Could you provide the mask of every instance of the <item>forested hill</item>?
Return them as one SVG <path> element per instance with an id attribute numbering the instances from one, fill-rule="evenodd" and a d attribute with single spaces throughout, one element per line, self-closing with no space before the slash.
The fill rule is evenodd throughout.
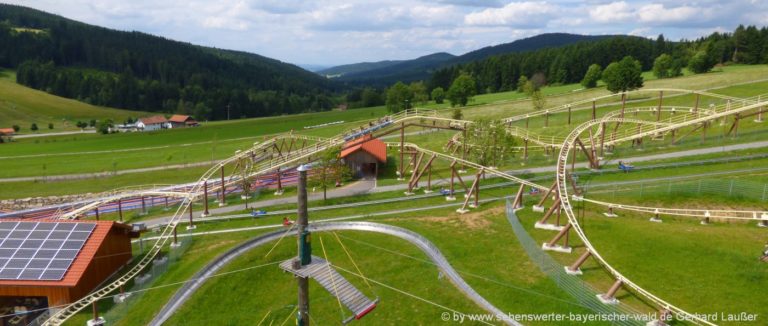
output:
<path id="1" fill-rule="evenodd" d="M 615 36 L 603 35 L 596 36 L 561 33 L 546 33 L 494 46 L 490 46 L 469 52 L 459 56 L 455 56 L 445 53 L 437 53 L 410 60 L 396 61 L 385 61 L 374 63 L 365 63 L 345 65 L 331 68 L 317 72 L 322 75 L 327 75 L 352 84 L 382 87 L 390 85 L 397 81 L 407 82 L 427 79 L 435 70 L 445 67 L 481 60 L 497 55 L 533 51 L 547 48 L 560 47 L 576 43 L 590 41 L 596 41 Z"/>
<path id="2" fill-rule="evenodd" d="M 18 83 L 58 95 L 100 105 L 136 110 L 192 114 L 198 119 L 225 119 L 228 107 L 233 118 L 263 116 L 310 111 L 329 110 L 334 104 L 330 96 L 339 90 L 338 84 L 293 65 L 250 53 L 208 48 L 175 41 L 143 33 L 118 31 L 86 24 L 25 7 L 0 4 L 0 66 L 17 70 Z"/>

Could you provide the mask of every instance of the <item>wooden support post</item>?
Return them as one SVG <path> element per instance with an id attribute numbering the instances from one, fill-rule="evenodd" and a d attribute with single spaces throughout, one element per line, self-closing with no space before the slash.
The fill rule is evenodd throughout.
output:
<path id="1" fill-rule="evenodd" d="M 584 154 L 587 158 L 589 163 L 589 167 L 593 169 L 595 169 L 599 168 L 599 164 L 596 162 L 596 158 L 592 157 L 592 156 L 578 136 L 575 141 L 579 146 Z M 575 163 L 575 150 L 574 152 L 574 165 Z M 590 133 L 591 135 L 591 131 L 590 129 Z"/>
<path id="2" fill-rule="evenodd" d="M 226 199 L 224 173 L 224 166 L 222 163 L 220 170 L 220 190 L 221 192 L 220 205 L 225 205 L 226 203 Z"/>
<path id="3" fill-rule="evenodd" d="M 622 285 L 624 283 L 620 280 L 617 280 L 605 294 L 600 295 L 601 300 L 605 303 L 607 303 L 614 304 L 619 302 L 615 299 L 615 295 L 618 291 Z"/>
<path id="4" fill-rule="evenodd" d="M 456 162 L 455 160 L 451 163 L 450 168 L 451 172 L 450 185 L 449 194 L 447 198 L 447 199 L 451 200 L 455 199 L 454 194 L 454 178 L 457 176 L 455 168 Z"/>
<path id="5" fill-rule="evenodd" d="M 461 170 L 464 171 L 466 170 L 466 166 L 463 161 L 466 161 L 466 156 L 468 152 L 467 145 L 467 125 L 468 124 L 464 123 L 463 134 L 463 140 L 462 145 L 463 147 L 461 160 L 462 158 L 462 166 Z"/>
<path id="6" fill-rule="evenodd" d="M 477 178 L 478 178 L 475 183 L 475 187 L 474 194 L 475 194 L 474 199 L 474 208 L 480 207 L 479 206 L 479 197 L 480 187 L 480 183 L 479 179 L 480 175 L 478 175 Z M 484 175 L 484 171 L 482 169 L 480 173 Z"/>
<path id="7" fill-rule="evenodd" d="M 164 196 L 164 209 L 167 210 L 169 209 L 169 203 L 167 195 L 165 198 Z"/>
<path id="8" fill-rule="evenodd" d="M 147 213 L 146 209 L 145 198 L 144 196 L 141 196 L 141 202 L 142 210 L 141 214 L 145 214 Z"/>
<path id="9" fill-rule="evenodd" d="M 591 251 L 587 250 L 571 265 L 567 267 L 566 272 L 571 273 L 576 273 L 580 274 L 580 266 L 582 266 L 585 261 L 591 256 Z"/>
<path id="10" fill-rule="evenodd" d="M 602 124 L 601 122 L 600 144 L 600 156 L 603 157 L 604 157 L 604 144 L 606 129 L 607 125 L 603 122 Z"/>
<path id="11" fill-rule="evenodd" d="M 419 171 L 420 166 L 423 159 L 424 153 L 425 152 L 421 152 L 419 155 L 413 168 L 413 173 L 412 171 L 411 176 L 408 183 L 408 192 L 411 193 L 414 187 L 417 187 L 418 179 L 417 181 L 417 176 L 420 176 Z"/>
<path id="12" fill-rule="evenodd" d="M 569 232 L 571 228 L 571 224 L 569 223 L 564 226 L 562 230 L 560 230 L 556 236 L 546 244 L 549 247 L 555 247 L 558 241 L 565 238 L 566 236 Z M 563 247 L 564 248 L 568 248 L 567 244 L 567 240 L 566 243 Z"/>
<path id="13" fill-rule="evenodd" d="M 469 201 L 472 197 L 476 188 L 478 185 L 482 172 L 482 168 L 476 175 L 472 185 L 471 186 L 465 194 L 465 199 L 463 204 L 461 208 L 457 210 L 457 212 L 462 213 L 467 212 L 467 207 L 469 203 Z"/>
<path id="14" fill-rule="evenodd" d="M 622 105 L 621 108 L 620 118 L 622 118 L 623 120 L 624 116 L 626 103 L 626 94 L 624 91 L 621 96 Z"/>
<path id="15" fill-rule="evenodd" d="M 177 246 L 178 245 L 177 236 L 177 226 L 174 226 L 173 231 L 173 246 Z"/>
<path id="16" fill-rule="evenodd" d="M 431 184 L 432 169 L 431 164 L 428 167 L 427 187 L 426 191 L 430 192 L 432 191 Z"/>
<path id="17" fill-rule="evenodd" d="M 282 181 L 280 168 L 278 167 L 276 172 L 277 180 L 277 191 L 276 193 L 282 194 L 283 191 L 282 186 Z"/>
<path id="18" fill-rule="evenodd" d="M 571 121 L 572 109 L 571 105 L 568 105 L 568 125 L 571 125 Z"/>
<path id="19" fill-rule="evenodd" d="M 122 223 L 123 219 L 122 204 L 122 200 L 120 199 L 118 199 L 118 209 L 119 219 Z"/>
<path id="20" fill-rule="evenodd" d="M 203 214 L 204 216 L 208 216 L 209 214 L 208 195 L 208 187 L 207 180 L 205 180 L 204 183 L 204 210 Z"/>
<path id="21" fill-rule="evenodd" d="M 288 147 L 287 152 L 286 154 L 290 154 L 293 148 L 294 142 L 295 144 L 295 139 L 293 138 L 292 137 Z"/>
<path id="22" fill-rule="evenodd" d="M 191 199 L 190 198 L 189 208 L 188 210 L 189 224 L 187 227 L 188 231 L 190 229 L 194 229 L 195 227 L 194 223 L 193 222 L 193 203 Z"/>
<path id="23" fill-rule="evenodd" d="M 536 206 L 541 207 L 551 194 L 556 188 L 557 186 L 557 182 L 555 181 L 549 189 L 544 195 L 541 199 Z"/>
<path id="24" fill-rule="evenodd" d="M 543 219 L 539 220 L 537 224 L 546 224 L 548 220 L 553 214 L 555 212 L 559 209 L 561 205 L 561 201 L 559 197 L 558 197 L 553 204 L 545 214 L 542 218 Z"/>
<path id="25" fill-rule="evenodd" d="M 99 221 L 100 220 L 99 211 L 98 207 L 96 207 L 95 210 L 95 217 L 96 221 Z"/>
<path id="26" fill-rule="evenodd" d="M 592 120 L 595 120 L 596 118 L 596 102 L 594 99 L 592 102 Z"/>
<path id="27" fill-rule="evenodd" d="M 698 109 L 700 98 L 700 94 L 698 93 L 696 93 L 695 100 L 695 102 L 692 114 L 696 114 L 698 113 Z"/>
<path id="28" fill-rule="evenodd" d="M 99 320 L 98 305 L 98 301 L 93 301 L 92 305 L 92 309 L 93 321 L 97 322 Z"/>
<path id="29" fill-rule="evenodd" d="M 514 209 L 518 209 L 523 207 L 523 196 L 524 192 L 525 184 L 521 184 L 513 202 L 512 207 Z"/>
<path id="30" fill-rule="evenodd" d="M 659 100 L 657 110 L 656 120 L 657 122 L 660 121 L 661 117 L 661 113 L 663 101 L 663 91 L 659 91 Z"/>

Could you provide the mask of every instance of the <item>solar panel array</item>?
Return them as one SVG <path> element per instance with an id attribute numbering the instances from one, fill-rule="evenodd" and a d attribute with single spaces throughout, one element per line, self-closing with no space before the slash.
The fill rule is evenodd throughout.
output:
<path id="1" fill-rule="evenodd" d="M 61 280 L 73 261 L 96 226 L 96 223 L 30 222 L 0 222 L 0 279 L 7 280 Z"/>

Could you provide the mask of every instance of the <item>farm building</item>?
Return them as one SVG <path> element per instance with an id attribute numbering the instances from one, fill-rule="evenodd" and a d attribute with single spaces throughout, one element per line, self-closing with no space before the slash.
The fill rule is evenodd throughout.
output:
<path id="1" fill-rule="evenodd" d="M 3 220 L 0 224 L 0 317 L 0 325 L 26 325 L 45 313 L 46 308 L 68 304 L 85 296 L 132 259 L 130 238 L 137 236 L 129 225 L 110 221 L 49 221 Z M 18 314 L 19 312 L 35 311 L 33 313 Z"/>
<path id="2" fill-rule="evenodd" d="M 375 138 L 369 134 L 360 138 L 348 142 L 343 145 L 340 156 L 344 161 L 347 166 L 351 169 L 355 177 L 375 177 L 378 173 L 378 168 L 379 164 L 385 164 L 387 160 L 386 153 L 386 144 L 380 140 Z"/>
<path id="3" fill-rule="evenodd" d="M 180 128 L 198 126 L 198 122 L 191 117 L 187 115 L 173 115 L 168 121 L 168 128 Z"/>
<path id="4" fill-rule="evenodd" d="M 5 141 L 10 141 L 12 137 L 15 133 L 15 130 L 12 128 L 0 128 L 0 143 L 7 142 Z"/>
<path id="5" fill-rule="evenodd" d="M 160 115 L 153 116 L 144 118 L 139 118 L 136 124 L 137 129 L 147 131 L 152 131 L 167 128 L 168 120 L 164 116 Z"/>

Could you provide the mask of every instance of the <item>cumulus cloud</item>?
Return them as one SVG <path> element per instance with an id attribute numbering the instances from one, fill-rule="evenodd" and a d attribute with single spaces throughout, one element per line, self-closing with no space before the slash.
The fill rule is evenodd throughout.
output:
<path id="1" fill-rule="evenodd" d="M 601 23 L 622 22 L 633 17 L 634 15 L 632 8 L 628 3 L 624 1 L 614 2 L 608 4 L 595 6 L 595 7 L 589 10 L 589 15 L 592 20 Z"/>
<path id="2" fill-rule="evenodd" d="M 391 59 L 407 59 L 442 51 L 460 54 L 486 46 L 508 42 L 546 32 L 567 32 L 587 34 L 630 34 L 647 36 L 662 33 L 670 39 L 693 38 L 705 35 L 714 30 L 731 31 L 739 24 L 768 25 L 768 1 L 762 0 L 426 0 L 168 0 L 152 0 L 3 0 L 9 3 L 32 7 L 95 25 L 124 30 L 136 30 L 191 43 L 252 52 L 289 62 L 334 64 Z"/>
<path id="3" fill-rule="evenodd" d="M 545 26 L 548 20 L 554 16 L 558 11 L 558 7 L 545 2 L 512 2 L 500 8 L 489 8 L 478 12 L 474 12 L 466 15 L 464 21 L 467 25 L 494 26 L 529 27 Z"/>

